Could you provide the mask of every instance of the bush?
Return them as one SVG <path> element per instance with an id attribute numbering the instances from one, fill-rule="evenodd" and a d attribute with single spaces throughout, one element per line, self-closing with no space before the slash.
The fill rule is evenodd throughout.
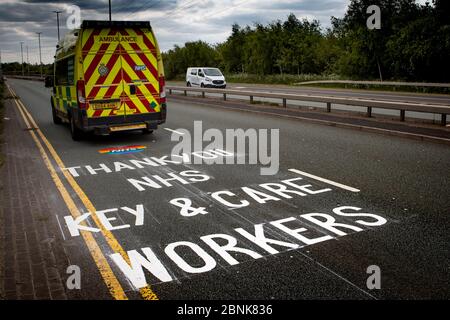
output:
<path id="1" fill-rule="evenodd" d="M 309 81 L 328 80 L 336 80 L 340 78 L 335 75 L 322 75 L 308 74 L 292 75 L 288 74 L 280 75 L 258 75 L 241 73 L 239 74 L 227 74 L 225 75 L 227 82 L 236 83 L 247 83 L 270 84 L 284 84 L 291 85 L 296 83 Z"/>

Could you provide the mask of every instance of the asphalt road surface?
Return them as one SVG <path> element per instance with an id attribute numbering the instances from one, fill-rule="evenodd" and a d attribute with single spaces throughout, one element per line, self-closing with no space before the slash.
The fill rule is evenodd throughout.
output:
<path id="1" fill-rule="evenodd" d="M 223 109 L 169 98 L 167 123 L 149 136 L 138 132 L 117 134 L 110 136 L 90 136 L 78 142 L 72 141 L 68 126 L 52 124 L 50 105 L 50 91 L 38 82 L 10 79 L 8 83 L 18 95 L 66 167 L 75 167 L 71 176 L 97 210 L 118 209 L 89 216 L 86 221 L 93 228 L 98 227 L 91 216 L 97 215 L 104 224 L 117 228 L 109 231 L 123 250 L 141 262 L 148 258 L 144 278 L 133 272 L 101 233 L 93 233 L 114 274 L 129 299 L 140 299 L 143 295 L 135 287 L 145 282 L 159 299 L 394 299 L 449 298 L 449 270 L 450 150 L 448 146 L 319 125 L 289 119 Z M 223 132 L 227 129 L 279 129 L 279 172 L 274 175 L 260 175 L 263 164 L 191 164 L 198 156 L 188 154 L 186 159 L 171 158 L 179 163 L 167 163 L 177 142 L 170 137 L 183 139 L 194 132 L 194 121 L 202 121 L 203 130 L 216 128 Z M 68 292 L 69 297 L 84 299 L 111 299 L 111 294 L 81 236 L 76 235 L 76 228 L 69 229 L 65 213 L 56 211 L 53 216 L 60 224 L 68 263 L 81 266 L 82 289 Z M 100 153 L 99 149 L 141 145 L 142 152 L 125 154 Z M 248 160 L 249 151 L 228 150 L 232 155 L 225 158 Z M 70 188 L 62 173 L 67 170 L 57 168 L 58 177 Z M 89 211 L 76 199 L 77 208 L 84 213 Z M 197 211 L 183 209 L 189 200 Z M 153 165 L 143 164 L 144 158 L 151 158 Z M 75 191 L 69 188 L 71 197 L 77 198 Z M 275 191 L 290 190 L 280 194 Z"/>

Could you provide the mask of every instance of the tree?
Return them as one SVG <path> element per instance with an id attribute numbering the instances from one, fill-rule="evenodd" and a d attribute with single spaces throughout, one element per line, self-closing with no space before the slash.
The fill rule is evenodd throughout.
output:
<path id="1" fill-rule="evenodd" d="M 230 72 L 244 72 L 243 54 L 243 50 L 245 41 L 246 34 L 245 30 L 242 30 L 238 24 L 233 24 L 232 29 L 232 33 L 225 43 L 221 44 L 218 48 L 221 61 L 225 71 Z"/>
<path id="2" fill-rule="evenodd" d="M 216 66 L 219 62 L 219 57 L 215 47 L 201 41 L 186 43 L 184 47 L 174 46 L 174 48 L 163 54 L 163 58 L 165 69 L 167 79 L 182 78 L 184 75 L 188 67 L 199 66 Z"/>
<path id="3" fill-rule="evenodd" d="M 276 74 L 284 75 L 289 74 L 328 74 L 335 73 L 342 77 L 367 80 L 374 79 L 382 79 L 449 82 L 450 58 L 450 1 L 434 0 L 432 4 L 419 5 L 415 0 L 351 0 L 345 16 L 341 18 L 331 17 L 331 28 L 322 31 L 319 21 L 301 20 L 291 13 L 285 21 L 278 20 L 265 25 L 259 23 L 243 27 L 233 23 L 230 35 L 225 42 L 213 46 L 201 41 L 185 43 L 184 47 L 176 46 L 164 54 L 167 78 L 179 77 L 185 73 L 187 67 L 199 65 L 219 66 L 227 73 L 247 73 L 262 76 Z M 368 30 L 366 23 L 368 18 L 367 7 L 375 4 L 381 8 L 381 30 Z"/>

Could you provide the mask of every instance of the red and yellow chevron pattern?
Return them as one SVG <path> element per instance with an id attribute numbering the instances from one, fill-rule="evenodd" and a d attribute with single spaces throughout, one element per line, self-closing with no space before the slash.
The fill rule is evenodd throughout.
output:
<path id="1" fill-rule="evenodd" d="M 150 29 L 133 29 L 129 28 L 123 29 L 106 28 L 102 29 L 87 29 L 83 30 L 81 49 L 82 63 L 87 98 L 91 105 L 96 105 L 96 101 L 101 102 L 110 100 L 117 101 L 115 108 L 110 105 L 106 108 L 89 107 L 87 111 L 88 117 L 98 117 L 128 115 L 156 112 L 160 112 L 159 92 L 158 55 L 154 35 Z"/>

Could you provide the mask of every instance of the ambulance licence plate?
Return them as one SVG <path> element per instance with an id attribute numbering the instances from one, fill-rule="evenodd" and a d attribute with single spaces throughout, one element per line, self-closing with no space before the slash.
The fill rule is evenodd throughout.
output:
<path id="1" fill-rule="evenodd" d="M 144 123 L 145 124 L 126 125 L 118 126 L 114 126 L 110 127 L 110 131 L 113 132 L 131 130 L 142 129 L 146 129 L 147 127 L 148 126 Z"/>
<path id="2" fill-rule="evenodd" d="M 113 109 L 118 109 L 119 107 L 119 102 L 103 102 L 99 103 L 91 103 L 91 107 L 95 110 Z"/>

